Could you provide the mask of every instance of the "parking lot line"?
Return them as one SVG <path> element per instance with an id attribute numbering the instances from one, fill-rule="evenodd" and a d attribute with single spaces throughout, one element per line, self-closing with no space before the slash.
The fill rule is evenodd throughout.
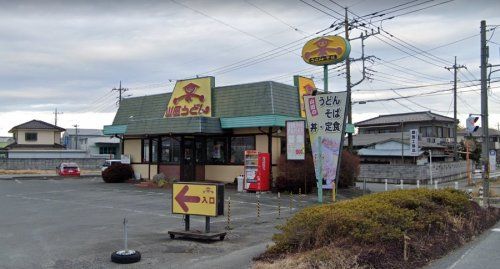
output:
<path id="1" fill-rule="evenodd" d="M 26 200 L 30 200 L 50 202 L 56 203 L 71 204 L 79 205 L 94 208 L 114 210 L 118 210 L 128 212 L 139 214 L 147 215 L 151 215 L 161 217 L 169 217 L 178 219 L 182 219 L 183 217 L 175 215 L 159 213 L 155 212 L 148 211 L 144 211 L 132 209 L 101 205 L 93 205 L 91 204 L 72 201 L 61 200 L 46 198 L 42 198 L 30 197 L 23 195 L 15 195 L 7 194 L 4 196 L 11 198 L 18 198 Z M 204 223 L 204 221 L 195 219 L 193 221 L 197 222 Z"/>

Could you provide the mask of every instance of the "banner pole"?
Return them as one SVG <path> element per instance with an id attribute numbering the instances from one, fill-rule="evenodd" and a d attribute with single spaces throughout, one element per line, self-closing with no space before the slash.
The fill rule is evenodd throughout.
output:
<path id="1" fill-rule="evenodd" d="M 328 93 L 328 65 L 324 65 L 324 89 L 324 93 Z"/>
<path id="2" fill-rule="evenodd" d="M 322 153 L 322 144 L 321 146 L 322 141 L 322 137 L 320 136 L 316 139 L 318 139 L 317 148 L 318 146 L 317 153 L 317 158 L 318 172 L 316 176 L 317 178 L 317 187 L 318 203 L 322 203 L 323 201 L 323 195 L 322 188 L 323 190 L 322 178 L 323 180 L 322 171 L 322 166 L 323 162 Z"/>

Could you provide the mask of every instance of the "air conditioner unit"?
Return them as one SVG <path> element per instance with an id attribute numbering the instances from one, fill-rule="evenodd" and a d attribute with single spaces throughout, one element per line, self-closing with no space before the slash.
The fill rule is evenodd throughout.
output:
<path id="1" fill-rule="evenodd" d="M 447 143 L 451 143 L 452 141 L 452 139 L 450 138 L 445 138 L 445 140 Z"/>

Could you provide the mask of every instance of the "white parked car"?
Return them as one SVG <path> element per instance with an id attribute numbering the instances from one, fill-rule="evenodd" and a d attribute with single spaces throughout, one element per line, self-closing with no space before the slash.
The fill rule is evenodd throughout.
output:
<path id="1" fill-rule="evenodd" d="M 101 171 L 105 171 L 106 169 L 114 164 L 118 164 L 121 163 L 121 160 L 106 160 L 102 166 L 101 169 Z"/>

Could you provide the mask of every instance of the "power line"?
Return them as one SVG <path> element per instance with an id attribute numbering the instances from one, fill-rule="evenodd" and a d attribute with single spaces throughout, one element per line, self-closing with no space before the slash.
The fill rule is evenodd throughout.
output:
<path id="1" fill-rule="evenodd" d="M 446 1 L 432 5 L 418 9 L 414 10 L 399 14 L 392 16 L 388 18 L 385 18 L 371 22 L 374 23 L 381 22 L 381 21 L 393 19 L 397 17 L 403 16 L 409 14 L 424 10 L 430 8 L 441 5 L 446 4 L 446 3 L 454 1 L 455 0 L 448 0 Z"/>
<path id="2" fill-rule="evenodd" d="M 303 0 L 300 0 L 300 2 L 301 2 L 316 10 L 317 10 L 325 14 L 338 20 L 342 20 L 339 18 L 338 18 L 327 12 L 326 12 L 323 10 L 314 6 L 307 2 Z"/>
<path id="3" fill-rule="evenodd" d="M 294 31 L 301 33 L 303 35 L 307 35 L 309 34 L 305 32 L 290 24 L 278 17 L 269 12 L 253 3 L 248 0 L 245 0 L 244 2 L 252 6 L 262 12 L 273 18 L 283 24 L 290 28 Z"/>

